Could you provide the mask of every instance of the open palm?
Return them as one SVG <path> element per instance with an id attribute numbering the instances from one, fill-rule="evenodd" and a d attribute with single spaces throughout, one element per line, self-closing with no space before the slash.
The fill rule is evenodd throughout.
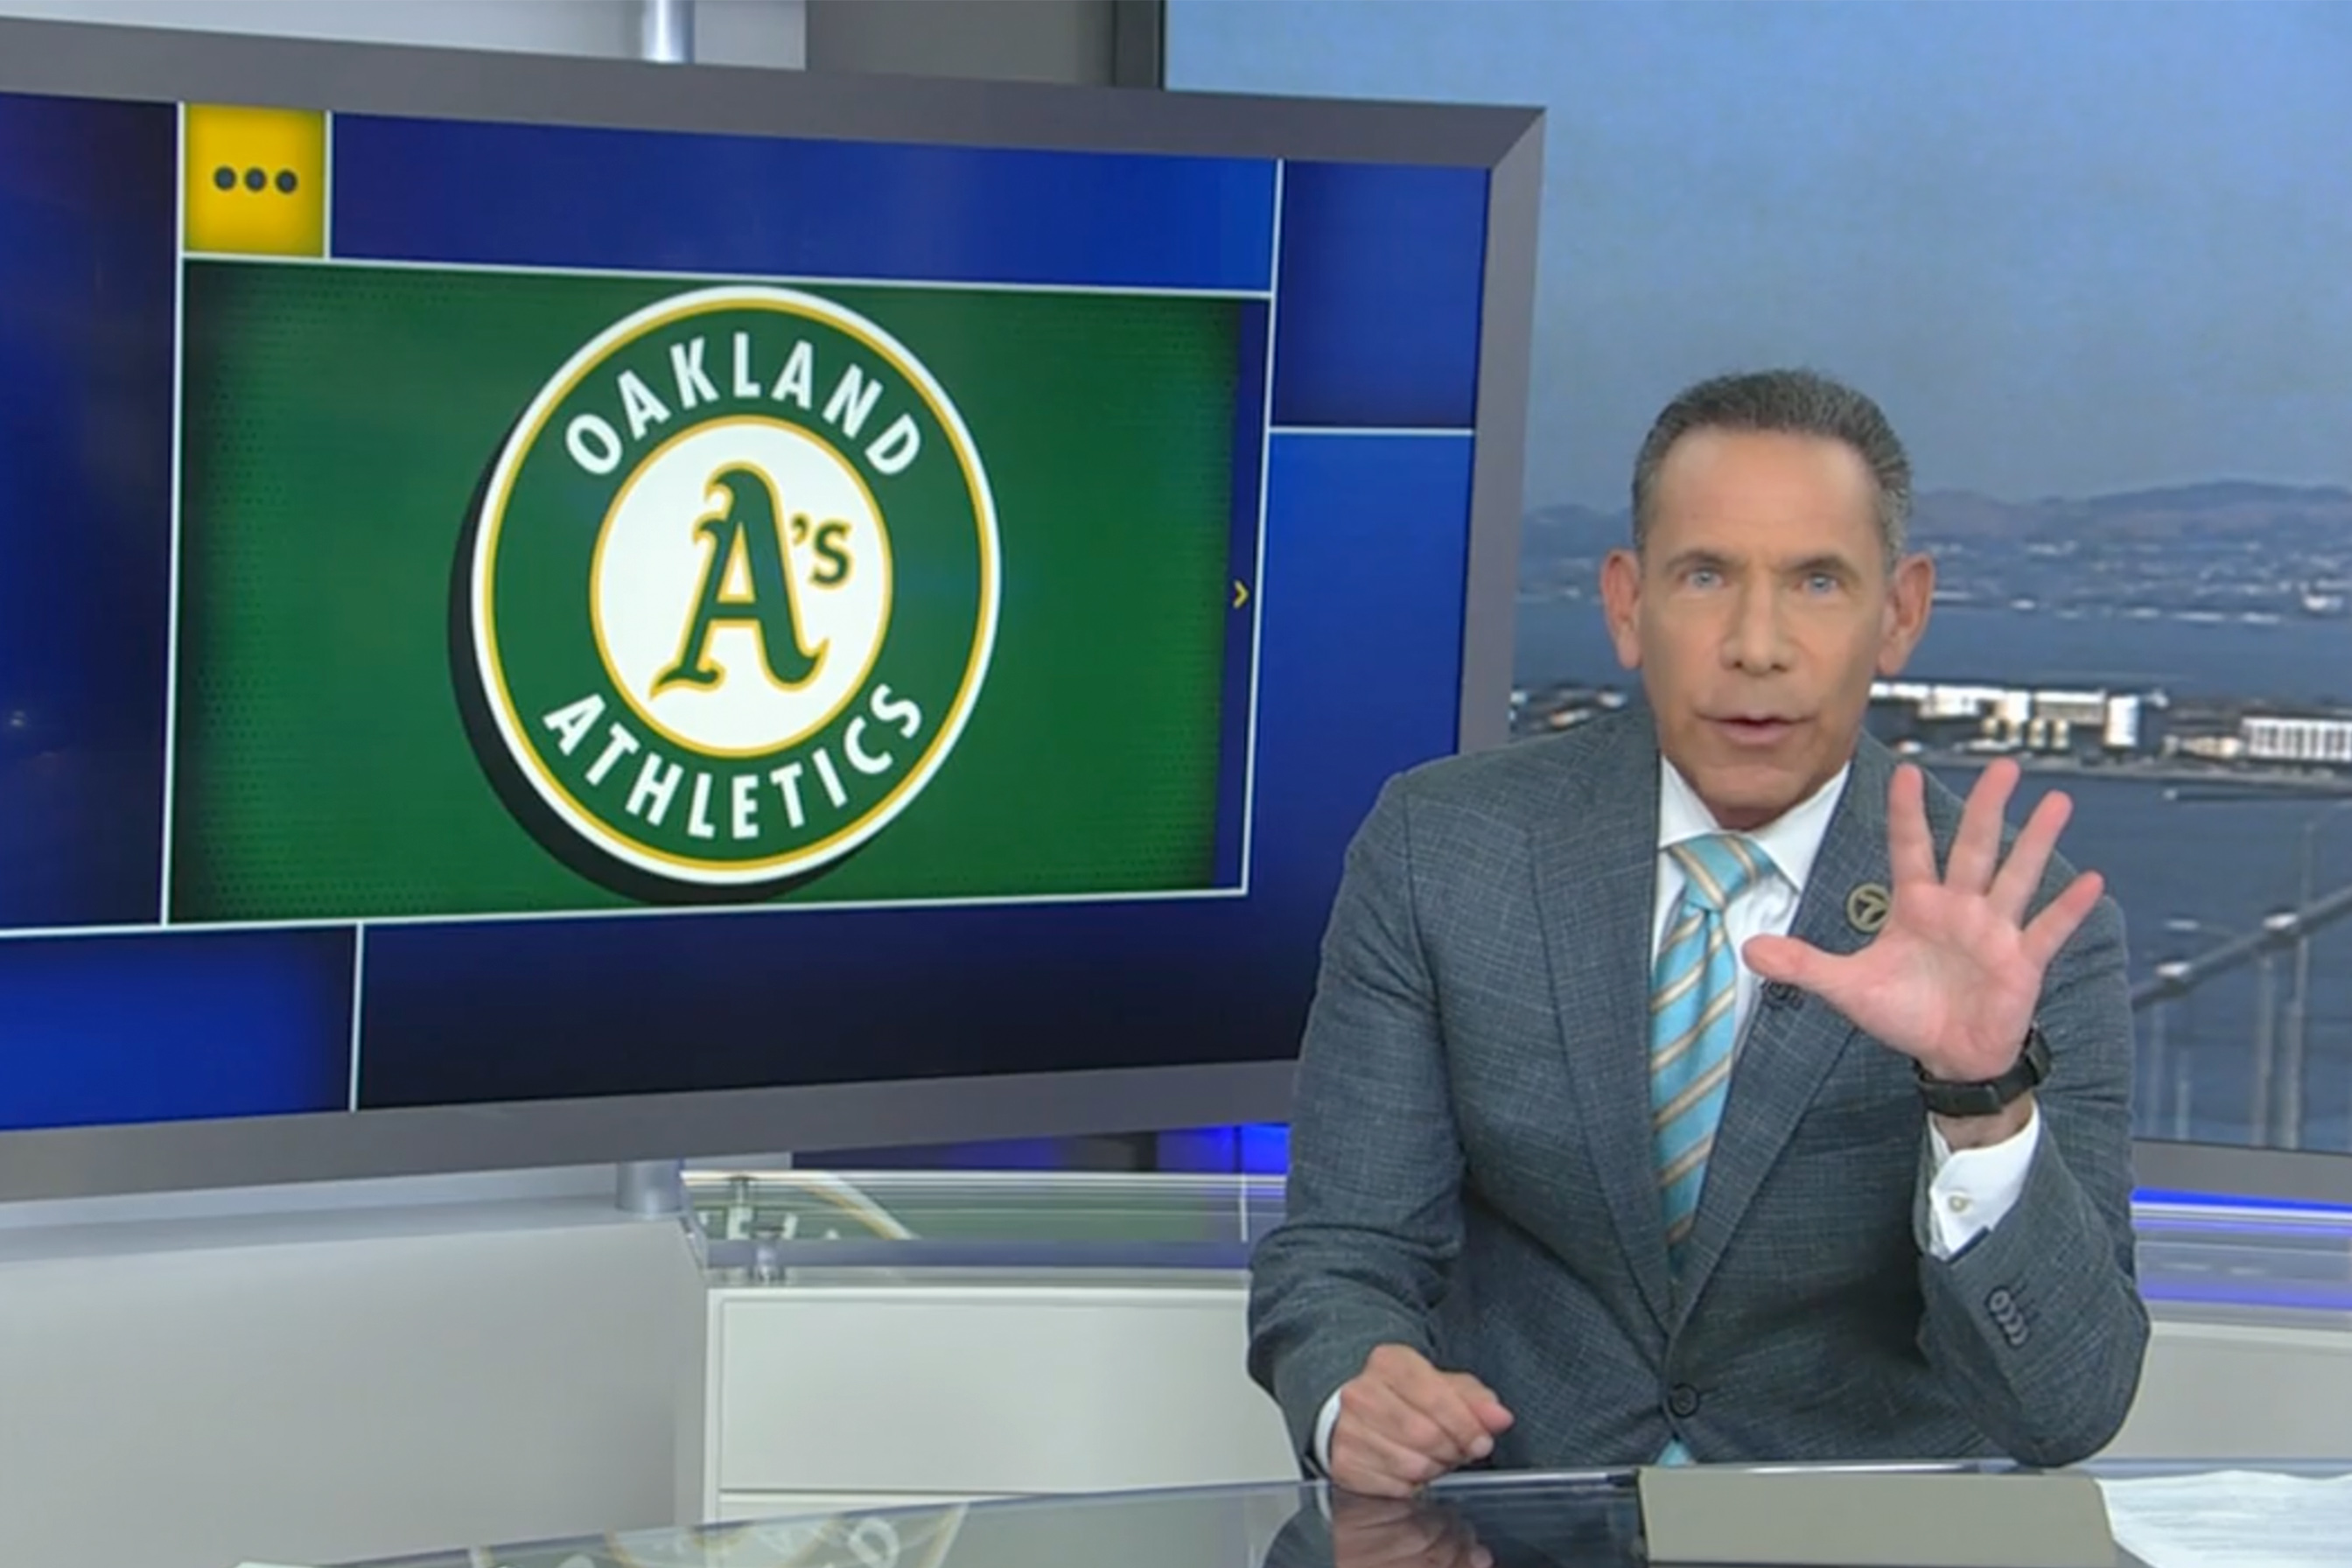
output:
<path id="1" fill-rule="evenodd" d="M 2067 796 L 2054 790 L 2041 801 L 2002 860 L 2003 811 L 2020 776 L 2016 763 L 2003 759 L 1986 769 L 1969 796 L 1941 876 L 1925 810 L 1925 778 L 1914 765 L 1898 767 L 1890 784 L 1888 829 L 1893 904 L 1875 940 L 1853 954 L 1832 954 L 1796 938 L 1763 936 L 1750 940 L 1742 953 L 1758 975 L 1798 986 L 1823 998 L 1857 1026 L 1918 1062 L 1931 1076 L 1957 1082 L 1997 1078 L 2013 1065 L 2034 1012 L 2047 967 L 2096 904 L 2104 887 L 2096 873 L 2083 873 L 2029 921 L 2026 917 L 2072 809 Z"/>

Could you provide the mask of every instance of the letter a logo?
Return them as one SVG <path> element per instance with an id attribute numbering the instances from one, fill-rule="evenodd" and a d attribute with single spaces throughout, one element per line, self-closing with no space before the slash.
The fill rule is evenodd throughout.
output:
<path id="1" fill-rule="evenodd" d="M 823 652 L 803 647 L 795 606 L 796 581 L 786 574 L 775 497 L 767 474 L 736 465 L 713 477 L 709 492 L 723 499 L 716 511 L 703 516 L 695 531 L 710 546 L 699 590 L 677 662 L 655 680 L 656 692 L 680 682 L 706 688 L 719 686 L 726 673 L 709 661 L 709 643 L 714 626 L 720 623 L 751 626 L 757 634 L 767 679 L 788 689 L 805 684 L 814 674 Z M 801 518 L 799 530 L 805 534 L 808 520 Z"/>

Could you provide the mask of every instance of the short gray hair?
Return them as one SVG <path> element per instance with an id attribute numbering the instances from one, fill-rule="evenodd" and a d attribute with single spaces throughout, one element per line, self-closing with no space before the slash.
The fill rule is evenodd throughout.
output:
<path id="1" fill-rule="evenodd" d="M 1817 437 L 1843 443 L 1860 457 L 1874 479 L 1878 531 L 1889 570 L 1902 555 L 1912 500 L 1911 471 L 1906 451 L 1880 406 L 1868 396 L 1826 376 L 1807 370 L 1784 369 L 1723 375 L 1697 383 L 1680 393 L 1656 417 L 1639 452 L 1633 479 L 1633 536 L 1637 552 L 1647 542 L 1659 471 L 1672 448 L 1685 436 L 1706 429 L 1778 433 Z"/>

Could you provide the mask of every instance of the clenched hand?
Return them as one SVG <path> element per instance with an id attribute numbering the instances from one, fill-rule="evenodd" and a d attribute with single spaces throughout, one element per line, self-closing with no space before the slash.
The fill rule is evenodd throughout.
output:
<path id="1" fill-rule="evenodd" d="M 1510 1426 L 1514 1418 L 1492 1391 L 1469 1373 L 1442 1372 L 1417 1352 L 1400 1343 L 1378 1346 L 1368 1358 L 1362 1373 L 1341 1387 L 1339 1411 L 1330 1439 L 1330 1479 L 1338 1488 L 1369 1497 L 1406 1497 L 1450 1470 L 1490 1455 L 1495 1436 Z"/>

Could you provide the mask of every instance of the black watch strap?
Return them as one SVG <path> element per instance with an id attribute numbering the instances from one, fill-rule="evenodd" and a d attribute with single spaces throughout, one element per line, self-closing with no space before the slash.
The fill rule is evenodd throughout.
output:
<path id="1" fill-rule="evenodd" d="M 1923 1100 L 1929 1112 L 1957 1120 L 1994 1115 L 2049 1079 L 2052 1063 L 2046 1043 L 2037 1024 L 2030 1026 L 2018 1059 L 2007 1072 L 1994 1079 L 1973 1082 L 1954 1082 L 1934 1079 L 1922 1068 L 1915 1069 Z"/>

